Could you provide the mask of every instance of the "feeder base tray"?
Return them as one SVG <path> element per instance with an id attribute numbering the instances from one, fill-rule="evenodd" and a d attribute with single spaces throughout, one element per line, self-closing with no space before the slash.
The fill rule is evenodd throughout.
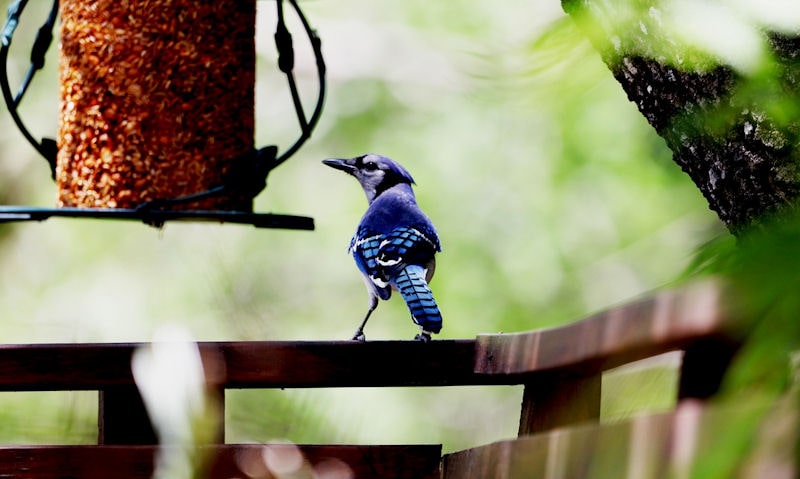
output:
<path id="1" fill-rule="evenodd" d="M 24 206 L 0 206 L 0 223 L 23 221 L 43 221 L 53 217 L 129 220 L 137 220 L 152 226 L 160 227 L 169 221 L 200 221 L 226 223 L 248 224 L 258 228 L 271 228 L 305 230 L 314 230 L 314 218 L 278 214 L 215 210 L 167 210 L 142 208 L 138 209 L 108 209 L 86 208 L 48 208 Z"/>

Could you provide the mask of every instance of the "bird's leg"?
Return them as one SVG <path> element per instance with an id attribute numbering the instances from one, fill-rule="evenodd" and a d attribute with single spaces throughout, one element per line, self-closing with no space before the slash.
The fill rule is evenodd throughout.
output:
<path id="1" fill-rule="evenodd" d="M 361 324 L 354 335 L 352 339 L 363 342 L 367 339 L 366 338 L 363 330 L 369 318 L 373 311 L 377 308 L 378 302 L 378 297 L 371 294 L 369 308 Z"/>
<path id="2" fill-rule="evenodd" d="M 368 311 L 366 315 L 361 324 L 352 338 L 352 340 L 360 341 L 361 342 L 365 342 L 366 338 L 363 330 L 371 314 L 375 308 L 371 307 Z"/>

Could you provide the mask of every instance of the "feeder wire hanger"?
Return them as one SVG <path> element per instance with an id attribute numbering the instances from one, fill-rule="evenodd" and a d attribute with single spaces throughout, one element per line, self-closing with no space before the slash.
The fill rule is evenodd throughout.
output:
<path id="1" fill-rule="evenodd" d="M 17 109 L 24 95 L 37 71 L 43 68 L 45 61 L 45 55 L 53 39 L 52 32 L 58 12 L 58 0 L 54 1 L 47 19 L 38 31 L 30 55 L 30 65 L 16 95 L 12 96 L 8 78 L 7 63 L 9 51 L 14 32 L 19 23 L 19 19 L 26 5 L 29 0 L 17 0 L 8 7 L 8 15 L 7 20 L 0 35 L 0 89 L 9 112 L 15 124 L 28 142 L 43 156 L 50 166 L 51 176 L 55 180 L 57 145 L 55 140 L 48 138 L 44 138 L 40 141 L 36 140 L 24 124 L 20 117 Z"/>
<path id="2" fill-rule="evenodd" d="M 319 120 L 323 106 L 326 86 L 325 75 L 326 69 L 323 57 L 321 53 L 321 40 L 308 22 L 301 10 L 296 0 L 288 0 L 297 14 L 312 45 L 315 57 L 318 75 L 319 93 L 310 121 L 306 121 L 304 112 L 300 99 L 293 72 L 294 60 L 294 52 L 291 35 L 285 25 L 283 14 L 283 0 L 276 0 L 278 18 L 275 36 L 276 45 L 279 53 L 278 66 L 286 74 L 295 109 L 301 128 L 301 134 L 294 144 L 275 160 L 273 168 L 281 164 L 294 154 L 310 137 L 312 132 Z"/>
<path id="3" fill-rule="evenodd" d="M 301 131 L 295 142 L 284 152 L 278 155 L 278 146 L 270 145 L 250 151 L 234 159 L 221 184 L 207 190 L 174 198 L 158 199 L 147 201 L 133 209 L 61 208 L 54 209 L 30 207 L 0 206 L 0 223 L 30 220 L 41 221 L 54 216 L 69 217 L 141 220 L 145 223 L 158 227 L 171 220 L 204 220 L 248 224 L 261 228 L 314 229 L 313 219 L 299 216 L 215 210 L 177 210 L 165 209 L 173 205 L 189 203 L 228 193 L 243 194 L 254 199 L 265 187 L 269 172 L 293 156 L 310 137 L 321 116 L 326 90 L 326 68 L 321 49 L 321 40 L 306 18 L 296 0 L 288 0 L 301 23 L 311 45 L 316 64 L 318 81 L 318 95 L 313 111 L 307 120 L 294 76 L 294 53 L 292 36 L 285 24 L 282 0 L 276 0 L 278 20 L 274 37 L 278 56 L 278 67 L 286 76 Z M 48 138 L 37 141 L 21 120 L 17 109 L 36 72 L 44 67 L 45 55 L 53 39 L 53 30 L 58 12 L 58 0 L 54 0 L 47 19 L 38 31 L 31 52 L 31 63 L 16 95 L 12 95 L 8 77 L 7 60 L 14 32 L 28 0 L 14 0 L 8 8 L 7 19 L 0 33 L 0 89 L 12 119 L 25 138 L 47 161 L 51 172 L 51 177 L 55 180 L 57 145 L 55 140 Z"/>

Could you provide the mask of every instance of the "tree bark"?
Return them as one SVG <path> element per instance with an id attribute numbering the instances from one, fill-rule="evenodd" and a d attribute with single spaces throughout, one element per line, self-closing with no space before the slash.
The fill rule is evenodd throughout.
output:
<path id="1" fill-rule="evenodd" d="M 620 3 L 612 0 L 562 0 L 562 6 L 588 36 L 627 95 L 673 152 L 673 159 L 689 176 L 730 231 L 737 234 L 766 214 L 777 213 L 795 204 L 800 193 L 800 153 L 798 149 L 800 126 L 796 109 L 800 95 L 800 38 L 769 34 L 768 43 L 773 55 L 769 78 L 744 76 L 725 64 L 677 67 L 673 58 L 659 53 L 659 48 L 673 48 L 675 42 L 660 24 L 659 1 L 640 2 L 638 16 L 632 22 L 629 8 L 625 22 L 618 21 Z"/>

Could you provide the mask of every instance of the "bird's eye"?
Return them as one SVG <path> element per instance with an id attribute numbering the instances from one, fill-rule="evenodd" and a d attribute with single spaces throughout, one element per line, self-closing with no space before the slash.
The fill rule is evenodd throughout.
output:
<path id="1" fill-rule="evenodd" d="M 368 161 L 364 163 L 363 167 L 364 169 L 369 171 L 373 171 L 378 169 L 378 164 L 372 161 Z"/>

